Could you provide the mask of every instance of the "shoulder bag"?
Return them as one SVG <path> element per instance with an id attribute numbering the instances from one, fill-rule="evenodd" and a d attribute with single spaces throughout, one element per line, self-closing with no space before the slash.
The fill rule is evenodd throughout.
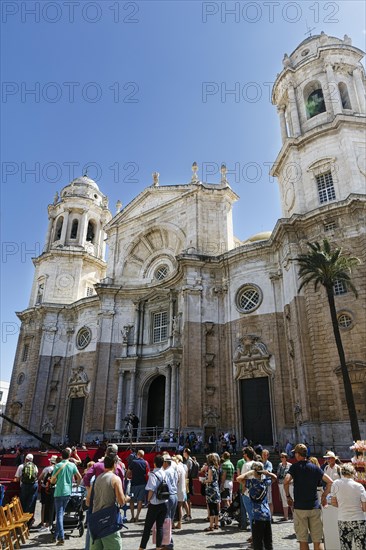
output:
<path id="1" fill-rule="evenodd" d="M 88 513 L 88 525 L 92 540 L 100 539 L 120 530 L 123 526 L 123 522 L 119 507 L 116 503 L 111 506 L 102 509 L 95 512 Z M 93 510 L 94 488 L 94 481 L 90 499 L 90 505 L 89 510 Z"/>
<path id="2" fill-rule="evenodd" d="M 50 485 L 55 486 L 57 482 L 57 478 L 60 472 L 64 469 L 68 462 L 66 461 L 64 465 L 55 473 L 57 474 L 52 475 L 50 479 Z"/>

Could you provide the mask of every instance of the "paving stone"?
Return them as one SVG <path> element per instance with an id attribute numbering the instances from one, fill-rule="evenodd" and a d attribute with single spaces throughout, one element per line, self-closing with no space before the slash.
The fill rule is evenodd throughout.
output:
<path id="1" fill-rule="evenodd" d="M 239 531 L 236 521 L 231 525 L 217 531 L 206 533 L 204 531 L 208 524 L 205 520 L 207 513 L 204 508 L 193 508 L 193 520 L 182 525 L 182 529 L 174 532 L 174 550 L 201 550 L 205 549 L 218 550 L 245 550 L 250 548 L 246 542 L 251 532 Z M 274 545 L 274 550 L 298 550 L 299 546 L 293 531 L 293 522 L 279 522 L 280 517 L 274 517 L 275 522 L 272 526 Z M 123 550 L 138 550 L 144 524 L 142 520 L 137 523 L 127 523 L 128 529 L 123 529 Z M 32 530 L 30 540 L 21 548 L 43 548 L 47 549 L 58 548 L 51 540 L 51 534 L 43 533 Z M 80 538 L 76 529 L 73 533 L 67 531 L 64 550 L 80 550 L 85 548 L 85 534 Z M 40 519 L 40 504 L 37 502 L 36 517 L 36 525 Z M 151 537 L 146 550 L 153 550 L 154 546 Z M 141 518 L 144 519 L 147 509 L 143 509 Z"/>

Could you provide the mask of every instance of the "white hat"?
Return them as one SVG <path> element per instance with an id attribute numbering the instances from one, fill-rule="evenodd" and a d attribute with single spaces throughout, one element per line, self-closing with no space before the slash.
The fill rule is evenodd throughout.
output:
<path id="1" fill-rule="evenodd" d="M 58 456 L 57 458 L 57 455 L 52 455 L 49 459 L 50 463 L 55 464 L 56 464 Z"/>
<path id="2" fill-rule="evenodd" d="M 30 453 L 26 455 L 25 460 L 29 461 L 33 461 L 34 457 L 33 458 L 33 454 Z"/>
<path id="3" fill-rule="evenodd" d="M 337 458 L 334 452 L 330 451 L 327 451 L 326 455 L 323 456 L 323 458 Z"/>

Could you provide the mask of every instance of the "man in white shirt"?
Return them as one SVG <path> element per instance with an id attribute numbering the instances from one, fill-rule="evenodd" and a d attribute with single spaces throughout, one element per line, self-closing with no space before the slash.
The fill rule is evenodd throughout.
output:
<path id="1" fill-rule="evenodd" d="M 341 478 L 341 468 L 336 462 L 337 457 L 336 456 L 333 451 L 327 451 L 326 455 L 322 457 L 327 460 L 328 464 L 326 465 L 324 469 L 324 473 L 327 475 L 334 481 Z"/>

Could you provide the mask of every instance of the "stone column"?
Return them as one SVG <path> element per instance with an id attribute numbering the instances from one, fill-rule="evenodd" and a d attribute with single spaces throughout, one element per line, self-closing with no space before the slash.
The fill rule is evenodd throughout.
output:
<path id="1" fill-rule="evenodd" d="M 65 210 L 63 214 L 64 219 L 62 228 L 60 240 L 61 244 L 65 244 L 66 237 L 67 233 L 68 226 L 69 210 Z"/>
<path id="2" fill-rule="evenodd" d="M 86 245 L 85 244 L 85 239 L 87 220 L 87 214 L 85 210 L 84 210 L 82 215 L 81 220 L 79 232 L 78 244 L 82 246 Z"/>
<path id="3" fill-rule="evenodd" d="M 288 86 L 288 93 L 290 113 L 292 124 L 293 129 L 294 137 L 297 137 L 301 135 L 300 123 L 297 104 L 294 86 L 291 81 Z"/>
<path id="4" fill-rule="evenodd" d="M 136 371 L 135 369 L 130 371 L 131 375 L 130 386 L 129 401 L 127 414 L 133 412 L 135 412 L 135 391 L 136 375 Z"/>
<path id="5" fill-rule="evenodd" d="M 280 105 L 277 109 L 278 114 L 279 112 L 280 121 L 281 133 L 282 143 L 284 143 L 288 137 L 286 121 L 285 114 L 285 107 Z"/>
<path id="6" fill-rule="evenodd" d="M 353 81 L 349 82 L 347 88 L 348 88 L 348 92 L 351 105 L 351 108 L 353 112 L 359 112 L 359 104 L 355 86 L 355 81 L 353 78 Z"/>
<path id="7" fill-rule="evenodd" d="M 169 303 L 169 328 L 170 326 L 169 335 L 169 346 L 172 347 L 173 343 L 173 329 L 174 309 L 174 300 L 172 294 L 170 294 Z"/>
<path id="8" fill-rule="evenodd" d="M 170 365 L 167 365 L 166 369 L 165 384 L 165 389 L 164 412 L 164 430 L 165 430 L 169 429 L 170 425 L 170 415 L 171 393 L 171 369 Z"/>
<path id="9" fill-rule="evenodd" d="M 122 407 L 123 385 L 124 370 L 121 367 L 118 371 L 119 378 L 118 379 L 118 384 L 117 405 L 116 411 L 115 426 L 115 430 L 120 432 L 121 428 L 122 416 Z"/>
<path id="10" fill-rule="evenodd" d="M 362 77 L 362 71 L 360 68 L 356 68 L 353 72 L 354 81 L 359 103 L 360 111 L 361 113 L 365 114 L 366 107 L 365 100 L 365 88 Z"/>
<path id="11" fill-rule="evenodd" d="M 98 223 L 99 227 L 98 232 L 99 230 L 98 239 L 96 243 L 96 256 L 101 259 L 103 258 L 104 237 L 104 232 L 101 223 Z"/>
<path id="12" fill-rule="evenodd" d="M 171 379 L 170 412 L 170 429 L 174 430 L 176 427 L 176 412 L 177 390 L 177 365 L 174 361 L 171 365 Z"/>
<path id="13" fill-rule="evenodd" d="M 335 80 L 333 68 L 331 64 L 327 63 L 325 66 L 329 93 L 329 102 L 334 115 L 339 114 L 343 112 L 341 99 L 338 86 Z"/>
<path id="14" fill-rule="evenodd" d="M 51 234 L 54 221 L 54 216 L 49 216 L 49 222 L 46 235 L 45 242 L 45 246 L 44 248 L 47 252 L 49 249 L 51 244 L 50 241 Z"/>

